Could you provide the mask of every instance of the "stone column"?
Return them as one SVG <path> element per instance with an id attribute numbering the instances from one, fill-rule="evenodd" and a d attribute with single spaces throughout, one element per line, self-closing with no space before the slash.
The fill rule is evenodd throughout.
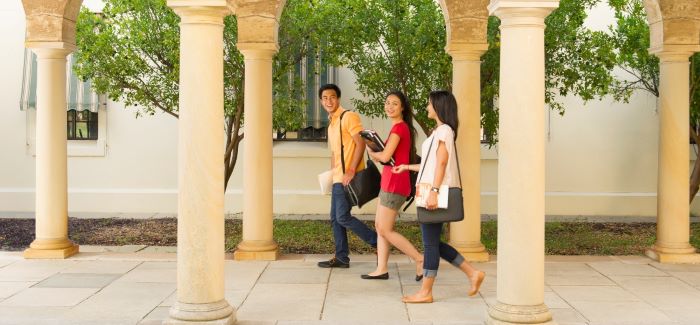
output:
<path id="1" fill-rule="evenodd" d="M 480 239 L 481 229 L 480 194 L 480 169 L 481 161 L 480 154 L 481 148 L 480 133 L 481 125 L 480 118 L 481 114 L 480 91 L 480 74 L 481 56 L 488 48 L 488 44 L 452 44 L 448 45 L 446 50 L 452 56 L 453 66 L 453 93 L 457 100 L 459 109 L 458 114 L 460 125 L 457 141 L 463 192 L 465 215 L 463 221 L 450 224 L 450 244 L 454 247 L 469 261 L 489 261 L 489 255 Z"/>
<path id="2" fill-rule="evenodd" d="M 218 5 L 198 5 L 199 1 L 171 1 L 167 4 L 181 17 L 179 126 L 178 145 L 178 239 L 177 262 L 177 302 L 170 308 L 170 317 L 165 324 L 199 323 L 230 324 L 235 323 L 235 311 L 224 298 L 224 184 L 223 151 L 224 147 L 223 70 L 223 18 L 230 13 L 224 0 Z"/>
<path id="3" fill-rule="evenodd" d="M 498 228 L 497 303 L 489 307 L 487 324 L 552 324 L 552 316 L 544 301 L 544 219 L 545 197 L 545 160 L 544 41 L 545 17 L 558 6 L 558 0 L 530 1 L 506 1 L 492 0 L 488 10 L 501 19 L 500 93 L 498 180 Z"/>
<path id="4" fill-rule="evenodd" d="M 700 263 L 700 256 L 689 243 L 690 229 L 688 196 L 689 186 L 689 146 L 688 142 L 689 126 L 689 58 L 695 51 L 700 50 L 699 46 L 678 46 L 672 51 L 668 51 L 668 46 L 664 46 L 666 50 L 654 53 L 660 58 L 660 77 L 659 118 L 660 122 L 658 164 L 657 231 L 657 240 L 654 246 L 647 251 L 647 255 L 663 263 Z"/>
<path id="5" fill-rule="evenodd" d="M 245 63 L 245 97 L 244 101 L 245 111 L 244 165 L 243 188 L 244 203 L 243 210 L 243 237 L 234 254 L 234 258 L 238 260 L 276 260 L 278 253 L 278 246 L 273 237 L 272 190 L 272 59 L 278 48 L 275 43 L 239 43 L 238 47 L 244 57 Z"/>
<path id="6" fill-rule="evenodd" d="M 78 253 L 78 246 L 68 239 L 67 192 L 67 137 L 66 88 L 66 56 L 73 51 L 74 46 L 66 43 L 36 43 L 29 46 L 37 56 L 37 106 L 36 123 L 36 238 L 24 252 L 24 258 L 66 258 Z"/>

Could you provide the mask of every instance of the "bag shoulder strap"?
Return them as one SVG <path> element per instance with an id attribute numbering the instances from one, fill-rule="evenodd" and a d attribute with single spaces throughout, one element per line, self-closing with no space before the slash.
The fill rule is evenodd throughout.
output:
<path id="1" fill-rule="evenodd" d="M 339 128 L 341 147 L 341 161 L 343 174 L 345 174 L 345 166 L 344 151 L 344 147 L 342 137 L 342 121 L 343 115 L 344 115 L 348 112 L 347 110 L 342 113 L 341 114 L 339 120 Z"/>
<path id="2" fill-rule="evenodd" d="M 458 172 L 458 176 L 460 183 L 460 188 L 462 188 L 461 172 L 460 167 L 457 149 L 456 142 L 456 134 L 453 129 L 454 138 L 453 139 L 453 143 L 454 153 L 456 161 Z"/>
<path id="3" fill-rule="evenodd" d="M 433 134 L 433 137 L 431 141 L 431 143 L 428 149 L 427 156 L 424 163 L 418 176 L 418 182 L 419 184 L 425 167 L 430 156 L 430 152 L 435 139 Z M 454 155 L 455 157 L 458 170 L 458 175 L 460 182 L 460 188 L 462 187 L 461 172 L 459 165 L 458 155 L 457 152 L 456 141 L 453 141 Z"/>

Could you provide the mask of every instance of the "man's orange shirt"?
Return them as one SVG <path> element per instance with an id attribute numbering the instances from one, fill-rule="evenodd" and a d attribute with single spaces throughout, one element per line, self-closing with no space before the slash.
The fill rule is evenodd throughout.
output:
<path id="1" fill-rule="evenodd" d="M 335 168 L 333 170 L 333 183 L 342 183 L 343 173 L 341 159 L 341 149 L 339 127 L 340 115 L 347 110 L 340 107 L 332 114 L 328 129 L 328 141 L 331 150 Z M 342 138 L 344 147 L 345 161 L 345 170 L 349 169 L 356 146 L 352 136 L 363 130 L 360 117 L 356 112 L 349 111 L 342 117 Z M 359 164 L 356 169 L 357 172 L 365 168 L 364 159 L 361 159 Z"/>

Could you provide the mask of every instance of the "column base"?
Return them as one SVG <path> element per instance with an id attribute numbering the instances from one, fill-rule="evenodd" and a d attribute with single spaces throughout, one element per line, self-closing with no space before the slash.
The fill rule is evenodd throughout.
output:
<path id="1" fill-rule="evenodd" d="M 164 324 L 205 324 L 228 325 L 236 324 L 236 314 L 234 309 L 230 306 L 226 300 L 221 300 L 213 303 L 197 304 L 176 302 L 171 308 L 169 313 L 170 317 L 162 322 Z"/>
<path id="2" fill-rule="evenodd" d="M 489 308 L 487 318 L 485 324 L 490 325 L 511 325 L 515 324 L 550 325 L 556 325 L 557 323 L 552 320 L 552 316 L 547 306 L 543 304 L 534 306 L 526 305 L 511 305 L 499 302 Z"/>
<path id="3" fill-rule="evenodd" d="M 277 260 L 279 256 L 279 252 L 278 245 L 274 241 L 268 242 L 261 242 L 263 243 L 248 241 L 243 240 L 237 247 L 233 255 L 235 260 L 259 260 L 272 261 Z"/>
<path id="4" fill-rule="evenodd" d="M 23 257 L 26 259 L 64 259 L 79 253 L 79 245 L 78 245 L 67 239 L 35 239 L 23 253 Z"/>
<path id="5" fill-rule="evenodd" d="M 485 247 L 481 243 L 477 243 L 477 245 L 465 245 L 463 244 L 450 242 L 449 244 L 454 248 L 469 262 L 487 262 L 490 260 L 490 256 Z"/>
<path id="6" fill-rule="evenodd" d="M 654 247 L 646 250 L 645 255 L 661 263 L 670 264 L 700 264 L 700 255 L 694 251 L 687 253 L 677 253 L 665 252 L 661 249 Z"/>
<path id="7" fill-rule="evenodd" d="M 489 253 L 485 251 L 481 252 L 463 252 L 458 249 L 457 249 L 464 258 L 469 262 L 486 262 L 490 261 L 490 257 Z"/>

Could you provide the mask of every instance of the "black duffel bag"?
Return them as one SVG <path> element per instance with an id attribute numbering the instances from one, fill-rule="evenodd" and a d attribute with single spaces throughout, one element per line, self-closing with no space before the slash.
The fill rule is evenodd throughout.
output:
<path id="1" fill-rule="evenodd" d="M 346 197 L 351 206 L 357 206 L 361 208 L 363 205 L 377 197 L 379 194 L 381 183 L 381 174 L 374 163 L 370 160 L 368 154 L 368 158 L 366 168 L 356 173 L 355 175 L 348 185 L 344 187 Z M 345 167 L 344 148 L 342 138 L 342 121 L 343 115 L 348 112 L 346 111 L 341 114 L 339 124 L 341 147 L 341 161 L 343 174 L 345 174 Z"/>
<path id="2" fill-rule="evenodd" d="M 356 174 L 347 186 L 344 186 L 346 196 L 351 205 L 361 207 L 378 196 L 380 191 L 381 179 L 381 175 L 376 166 L 369 158 L 367 161 L 366 168 L 356 173 Z"/>

